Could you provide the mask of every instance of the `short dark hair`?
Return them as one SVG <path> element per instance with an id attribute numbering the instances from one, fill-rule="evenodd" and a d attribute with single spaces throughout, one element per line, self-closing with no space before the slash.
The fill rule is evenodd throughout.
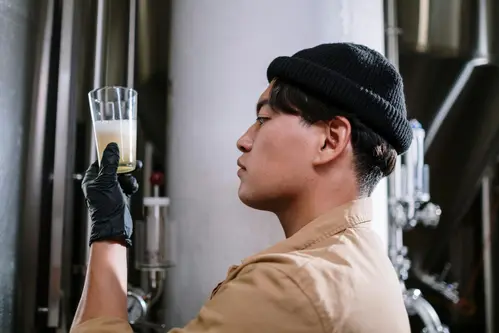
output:
<path id="1" fill-rule="evenodd" d="M 270 94 L 269 101 L 269 105 L 278 112 L 282 112 L 301 116 L 305 123 L 310 125 L 320 121 L 327 121 L 339 116 L 345 117 L 351 123 L 351 139 L 354 155 L 355 170 L 357 178 L 358 188 L 361 196 L 370 196 L 375 187 L 382 178 L 392 173 L 396 164 L 397 154 L 395 150 L 389 143 L 376 133 L 365 125 L 354 115 L 345 110 L 339 105 L 329 105 L 312 95 L 292 84 L 280 79 L 276 79 L 273 83 Z"/>

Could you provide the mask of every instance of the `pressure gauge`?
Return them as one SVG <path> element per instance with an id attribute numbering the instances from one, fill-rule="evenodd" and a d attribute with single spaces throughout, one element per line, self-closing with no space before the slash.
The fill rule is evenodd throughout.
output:
<path id="1" fill-rule="evenodd" d="M 129 290 L 127 293 L 127 302 L 128 320 L 130 324 L 135 324 L 146 315 L 147 311 L 147 304 L 144 299 L 140 292 L 136 290 Z"/>

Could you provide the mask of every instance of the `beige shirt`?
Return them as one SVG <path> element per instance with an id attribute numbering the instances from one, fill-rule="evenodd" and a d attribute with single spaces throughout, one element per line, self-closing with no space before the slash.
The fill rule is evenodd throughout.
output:
<path id="1" fill-rule="evenodd" d="M 335 209 L 311 222 L 291 237 L 262 252 L 243 261 L 241 265 L 230 268 L 226 279 L 216 287 L 210 298 L 194 319 L 183 328 L 172 329 L 169 333 L 305 333 L 410 333 L 409 320 L 403 301 L 400 285 L 393 267 L 379 238 L 371 228 L 372 204 L 371 199 L 361 199 Z M 111 318 L 97 318 L 83 323 L 73 329 L 72 333 L 94 333 L 133 332 L 126 321 Z"/>

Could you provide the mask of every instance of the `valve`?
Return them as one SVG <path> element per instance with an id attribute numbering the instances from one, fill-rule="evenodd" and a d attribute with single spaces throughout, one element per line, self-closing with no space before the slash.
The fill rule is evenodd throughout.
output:
<path id="1" fill-rule="evenodd" d="M 416 212 L 416 219 L 425 226 L 430 227 L 435 227 L 439 225 L 440 217 L 442 212 L 440 206 L 430 202 L 426 202 L 421 204 L 419 208 Z"/>
<path id="2" fill-rule="evenodd" d="M 164 184 L 164 173 L 157 171 L 155 172 L 153 172 L 150 178 L 150 181 L 151 185 L 156 186 L 160 186 Z"/>

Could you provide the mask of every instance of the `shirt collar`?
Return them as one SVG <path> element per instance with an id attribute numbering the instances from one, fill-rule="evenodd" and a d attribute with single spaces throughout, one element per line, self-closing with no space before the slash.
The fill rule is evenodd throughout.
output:
<path id="1" fill-rule="evenodd" d="M 256 256 L 264 254 L 275 253 L 285 253 L 305 249 L 346 229 L 372 220 L 372 202 L 371 198 L 364 198 L 349 202 L 349 203 L 336 207 L 330 211 L 318 217 L 303 227 L 296 233 L 290 237 L 259 253 Z M 251 259 L 247 258 L 243 263 Z"/>

